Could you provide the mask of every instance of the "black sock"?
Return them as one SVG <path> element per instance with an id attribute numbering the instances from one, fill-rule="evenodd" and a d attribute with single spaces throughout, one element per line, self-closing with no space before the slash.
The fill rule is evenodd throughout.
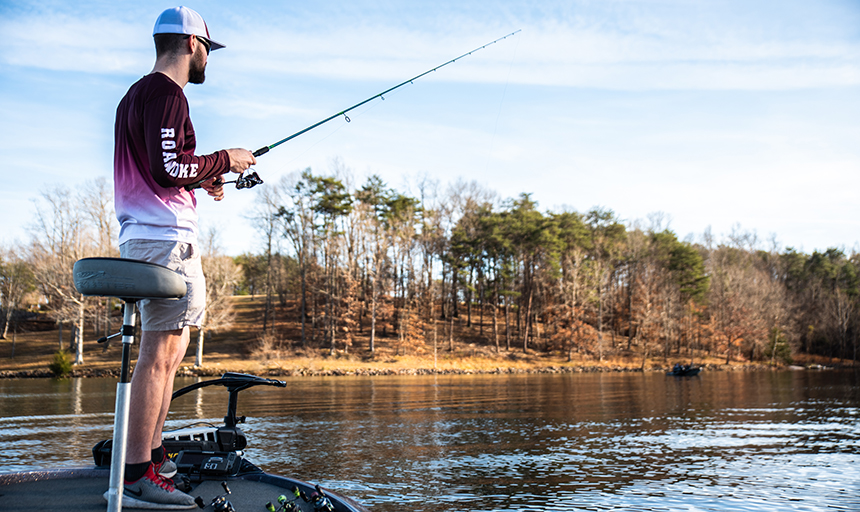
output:
<path id="1" fill-rule="evenodd" d="M 151 465 L 151 461 L 140 463 L 127 463 L 125 466 L 125 473 L 124 478 L 125 482 L 130 483 L 135 482 L 143 477 L 146 473 L 150 465 Z"/>
<path id="2" fill-rule="evenodd" d="M 164 451 L 163 446 L 159 446 L 158 448 L 152 449 L 151 454 L 151 459 L 154 464 L 158 464 L 163 462 L 165 455 Z"/>

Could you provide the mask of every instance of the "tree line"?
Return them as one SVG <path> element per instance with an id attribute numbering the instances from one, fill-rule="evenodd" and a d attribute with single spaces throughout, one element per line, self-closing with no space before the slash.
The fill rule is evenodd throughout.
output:
<path id="1" fill-rule="evenodd" d="M 793 249 L 764 248 L 755 234 L 736 228 L 720 241 L 707 230 L 699 240 L 679 240 L 659 212 L 644 221 L 623 223 L 611 209 L 542 211 L 528 193 L 505 200 L 475 183 L 457 182 L 443 189 L 437 182 L 423 178 L 411 192 L 394 189 L 375 175 L 356 185 L 350 172 L 337 162 L 331 174 L 316 174 L 309 168 L 258 189 L 253 217 L 259 251 L 228 258 L 218 248 L 216 231 L 210 230 L 202 240 L 210 308 L 198 341 L 198 364 L 202 359 L 204 332 L 230 325 L 229 296 L 237 292 L 265 295 L 260 335 L 283 339 L 277 328 L 278 315 L 291 314 L 300 331 L 288 341 L 294 345 L 346 352 L 375 351 L 382 336 L 402 352 L 419 352 L 438 342 L 452 349 L 456 330 L 469 333 L 470 340 L 498 351 L 542 351 L 604 359 L 617 353 L 642 357 L 695 357 L 707 354 L 738 360 L 786 362 L 799 352 L 856 360 L 860 255 L 836 248 L 806 254 Z M 61 327 L 59 345 L 63 347 L 63 326 L 68 326 L 76 363 L 83 362 L 83 334 L 87 323 L 94 332 L 106 331 L 115 300 L 82 297 L 73 288 L 71 269 L 75 260 L 89 256 L 116 256 L 116 226 L 111 189 L 105 180 L 96 180 L 75 191 L 53 188 L 39 197 L 29 243 L 4 247 L 0 256 L 0 318 L 4 340 L 22 312 L 22 298 L 37 291 L 42 306 Z"/>
<path id="2" fill-rule="evenodd" d="M 699 240 L 681 240 L 668 228 L 664 214 L 652 214 L 646 222 L 623 223 L 610 209 L 542 211 L 529 194 L 505 200 L 474 183 L 457 182 L 443 192 L 438 183 L 424 178 L 411 193 L 391 188 L 375 175 L 356 185 L 350 172 L 336 161 L 334 173 L 320 175 L 307 168 L 259 191 L 254 218 L 263 243 L 262 254 L 246 254 L 235 259 L 243 270 L 245 292 L 266 294 L 263 329 L 274 331 L 275 304 L 295 298 L 295 317 L 302 327 L 294 342 L 334 350 L 375 350 L 378 335 L 394 336 L 397 350 L 422 351 L 438 338 L 453 343 L 455 322 L 471 329 L 473 340 L 499 351 L 530 350 L 584 355 L 601 360 L 613 354 L 665 357 L 707 354 L 754 361 L 787 362 L 797 351 L 856 360 L 858 321 L 858 255 L 834 248 L 806 255 L 793 249 L 763 249 L 756 235 L 736 227 L 724 240 L 716 240 L 708 229 Z"/>

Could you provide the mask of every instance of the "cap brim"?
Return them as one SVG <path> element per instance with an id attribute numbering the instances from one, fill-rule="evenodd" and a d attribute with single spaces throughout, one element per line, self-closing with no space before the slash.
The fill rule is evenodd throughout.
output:
<path id="1" fill-rule="evenodd" d="M 209 42 L 210 46 L 210 51 L 221 49 L 226 47 L 227 46 L 223 44 L 207 38 L 203 38 L 205 39 Z M 201 37 L 203 36 L 198 36 Z"/>

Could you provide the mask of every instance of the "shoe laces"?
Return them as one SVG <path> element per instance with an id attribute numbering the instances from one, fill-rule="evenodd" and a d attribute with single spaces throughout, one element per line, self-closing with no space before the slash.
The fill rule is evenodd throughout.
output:
<path id="1" fill-rule="evenodd" d="M 148 478 L 155 484 L 168 492 L 174 492 L 175 487 L 171 480 L 160 475 L 153 471 L 153 474 L 151 478 Z"/>

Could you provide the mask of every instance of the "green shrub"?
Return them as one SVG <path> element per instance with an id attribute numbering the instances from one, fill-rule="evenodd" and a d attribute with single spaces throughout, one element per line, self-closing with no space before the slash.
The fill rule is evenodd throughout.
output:
<path id="1" fill-rule="evenodd" d="M 49 366 L 49 368 L 56 378 L 62 378 L 66 377 L 71 373 L 72 367 L 72 362 L 70 356 L 65 350 L 60 350 L 55 352 L 53 361 Z"/>
<path id="2" fill-rule="evenodd" d="M 792 364 L 793 360 L 791 347 L 786 338 L 780 329 L 774 326 L 771 331 L 768 345 L 764 352 L 765 357 L 774 361 L 778 360 L 785 364 Z"/>

